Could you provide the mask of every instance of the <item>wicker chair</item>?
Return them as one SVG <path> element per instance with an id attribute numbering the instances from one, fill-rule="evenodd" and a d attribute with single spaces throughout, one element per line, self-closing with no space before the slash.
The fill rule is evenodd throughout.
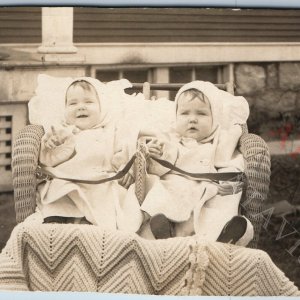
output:
<path id="1" fill-rule="evenodd" d="M 273 263 L 267 254 L 260 250 L 215 242 L 199 241 L 196 237 L 176 238 L 164 240 L 146 240 L 136 235 L 117 231 L 110 232 L 97 226 L 78 224 L 41 224 L 41 220 L 34 219 L 34 213 L 36 207 L 37 185 L 39 179 L 36 172 L 41 139 L 44 133 L 42 126 L 30 125 L 24 128 L 15 139 L 13 150 L 12 165 L 16 216 L 18 223 L 0 256 L 0 290 L 77 291 L 150 294 L 163 295 L 227 295 L 295 296 L 300 295 L 298 290 Z M 270 157 L 265 143 L 260 137 L 248 133 L 245 124 L 239 146 L 244 156 L 246 165 L 245 175 L 248 183 L 241 205 L 243 212 L 253 224 L 255 229 L 255 237 L 250 246 L 256 248 L 262 223 L 262 205 L 268 191 L 270 174 Z M 143 198 L 144 160 L 138 158 L 135 165 L 136 175 L 136 193 L 141 201 Z M 143 86 L 144 95 L 149 99 L 150 85 L 146 82 Z M 218 86 L 232 92 L 232 84 Z M 168 85 L 167 89 L 176 89 L 180 86 Z M 151 88 L 166 88 L 165 86 L 152 86 Z M 21 222 L 28 217 L 27 221 Z M 29 217 L 33 213 L 33 218 Z"/>
<path id="2" fill-rule="evenodd" d="M 240 204 L 242 213 L 250 220 L 254 227 L 254 238 L 248 247 L 257 248 L 258 241 L 263 219 L 262 212 L 263 203 L 267 196 L 270 178 L 270 155 L 266 144 L 259 136 L 248 133 L 247 124 L 242 125 L 243 133 L 239 142 L 239 147 L 245 159 L 245 174 L 247 185 Z M 23 221 L 24 219 L 35 211 L 37 192 L 36 194 L 37 179 L 36 172 L 38 164 L 38 157 L 40 145 L 40 141 L 44 133 L 43 127 L 35 125 L 27 125 L 18 135 L 13 146 L 12 165 L 13 179 L 16 219 L 18 223 Z M 144 94 L 146 99 L 150 99 L 150 90 L 178 90 L 183 84 L 152 84 L 146 83 L 142 84 L 133 84 L 134 88 L 142 88 Z M 145 171 L 144 160 L 137 158 L 136 165 L 136 194 L 141 201 L 144 196 L 143 184 L 144 180 L 143 169 Z M 231 83 L 217 85 L 218 88 L 223 89 L 231 93 L 235 92 Z"/>

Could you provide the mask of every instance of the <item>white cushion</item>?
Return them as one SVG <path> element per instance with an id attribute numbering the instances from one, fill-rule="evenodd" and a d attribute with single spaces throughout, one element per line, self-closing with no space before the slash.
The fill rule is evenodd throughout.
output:
<path id="1" fill-rule="evenodd" d="M 125 79 L 113 81 L 106 84 L 106 93 L 111 103 L 110 108 L 110 112 L 121 127 L 124 121 L 129 127 L 138 128 L 145 126 L 162 130 L 166 130 L 171 126 L 175 118 L 174 111 L 174 102 L 166 99 L 160 99 L 153 101 L 146 100 L 141 93 L 130 95 L 125 93 L 126 88 L 132 87 L 132 83 Z M 30 124 L 42 125 L 46 131 L 50 129 L 51 125 L 60 125 L 64 119 L 65 94 L 67 88 L 74 78 L 68 77 L 55 77 L 44 74 L 38 75 L 38 85 L 35 92 L 35 96 L 30 100 L 28 105 L 29 109 L 29 118 Z"/>

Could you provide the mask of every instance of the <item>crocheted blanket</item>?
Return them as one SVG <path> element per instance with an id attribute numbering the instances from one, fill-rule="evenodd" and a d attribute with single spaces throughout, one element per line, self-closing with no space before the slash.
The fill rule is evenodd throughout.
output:
<path id="1" fill-rule="evenodd" d="M 7 244 L 0 255 L 0 290 L 61 291 L 93 291 L 109 293 L 119 293 L 169 295 L 205 295 L 300 296 L 300 292 L 273 263 L 265 252 L 216 242 L 212 243 L 198 241 L 194 238 L 177 238 L 152 241 L 143 239 L 134 234 L 129 234 L 122 232 L 111 232 L 102 230 L 98 227 L 90 225 L 56 224 L 42 224 L 23 222 L 15 227 Z"/>

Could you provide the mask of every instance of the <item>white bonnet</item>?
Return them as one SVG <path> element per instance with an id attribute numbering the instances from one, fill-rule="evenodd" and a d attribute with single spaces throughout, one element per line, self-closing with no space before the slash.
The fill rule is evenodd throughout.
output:
<path id="1" fill-rule="evenodd" d="M 249 107 L 248 103 L 244 97 L 240 96 L 235 96 L 228 92 L 219 89 L 213 84 L 209 82 L 203 81 L 194 81 L 189 83 L 188 83 L 181 87 L 176 95 L 175 100 L 176 108 L 177 106 L 178 99 L 183 92 L 192 89 L 196 89 L 200 91 L 207 97 L 210 102 L 212 111 L 213 119 L 213 129 L 218 125 L 224 129 L 228 128 L 232 125 L 237 124 L 243 124 L 247 121 L 249 114 Z"/>
<path id="2" fill-rule="evenodd" d="M 120 110 L 120 99 L 124 97 L 125 94 L 124 89 L 132 86 L 130 82 L 124 79 L 107 83 L 107 85 L 94 78 L 88 77 L 80 77 L 76 78 L 66 77 L 55 77 L 44 74 L 40 74 L 38 77 L 38 84 L 35 92 L 35 96 L 28 102 L 29 114 L 29 120 L 30 124 L 42 125 L 46 131 L 50 130 L 52 125 L 56 126 L 60 126 L 64 121 L 65 101 L 65 97 L 67 89 L 74 81 L 80 80 L 84 80 L 90 83 L 95 88 L 100 100 L 100 105 L 103 116 L 107 116 L 106 120 L 108 121 L 110 116 L 116 115 Z"/>
<path id="3" fill-rule="evenodd" d="M 105 84 L 94 78 L 88 77 L 78 77 L 73 80 L 67 88 L 68 89 L 73 83 L 83 81 L 87 82 L 92 86 L 93 86 L 97 94 L 99 99 L 101 118 L 100 124 L 97 124 L 104 126 L 108 124 L 111 120 L 111 115 L 109 111 L 108 96 L 107 98 L 106 92 L 106 88 Z M 65 92 L 65 96 L 64 103 L 65 105 L 66 98 L 66 94 L 67 90 Z"/>

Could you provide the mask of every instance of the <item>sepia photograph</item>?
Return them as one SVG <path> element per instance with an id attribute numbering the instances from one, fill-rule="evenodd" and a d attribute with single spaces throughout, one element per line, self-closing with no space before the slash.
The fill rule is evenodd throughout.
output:
<path id="1" fill-rule="evenodd" d="M 18 6 L 2 7 L 0 14 L 0 292 L 93 292 L 116 295 L 226 296 L 300 296 L 300 9 L 167 7 Z"/>

